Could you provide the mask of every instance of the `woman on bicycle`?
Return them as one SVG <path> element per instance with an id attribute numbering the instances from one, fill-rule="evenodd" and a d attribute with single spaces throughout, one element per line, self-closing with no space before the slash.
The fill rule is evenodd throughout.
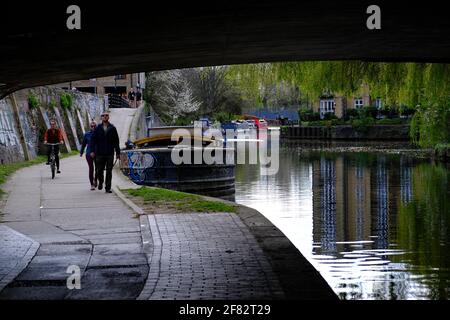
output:
<path id="1" fill-rule="evenodd" d="M 58 144 L 56 143 L 62 144 L 63 142 L 63 137 L 62 133 L 60 129 L 56 127 L 56 120 L 52 119 L 50 122 L 51 128 L 47 129 L 44 135 L 44 144 Z M 62 173 L 60 172 L 59 149 L 59 145 L 49 145 L 47 148 L 47 155 L 48 159 L 46 164 L 50 166 L 50 157 L 52 149 L 53 148 L 54 148 L 55 158 L 57 170 L 57 173 Z"/>
<path id="2" fill-rule="evenodd" d="M 90 155 L 92 151 L 91 148 L 91 141 L 92 135 L 97 125 L 95 121 L 91 121 L 90 126 L 90 131 L 85 133 L 82 145 L 80 152 L 80 157 L 82 157 L 85 149 L 86 147 L 86 160 L 88 164 L 89 168 L 89 178 L 91 185 L 91 190 L 95 190 L 97 186 L 97 175 L 94 168 L 94 160 Z"/>

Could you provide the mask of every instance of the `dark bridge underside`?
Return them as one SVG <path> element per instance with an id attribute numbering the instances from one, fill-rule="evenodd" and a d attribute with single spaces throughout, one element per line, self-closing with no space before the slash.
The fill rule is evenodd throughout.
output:
<path id="1" fill-rule="evenodd" d="M 376 61 L 405 61 L 450 62 L 450 20 L 443 4 L 427 1 L 419 5 L 404 1 L 390 1 L 395 3 L 374 2 L 381 7 L 382 29 L 373 31 L 366 29 L 367 8 L 372 2 L 364 1 L 289 1 L 281 0 L 263 1 L 212 1 L 200 4 L 194 1 L 183 1 L 180 5 L 167 0 L 138 2 L 128 2 L 96 1 L 37 1 L 32 4 L 23 4 L 18 1 L 0 4 L 2 15 L 0 23 L 0 97 L 21 88 L 123 73 L 199 66 L 297 60 L 325 60 L 356 59 Z M 69 31 L 66 27 L 66 7 L 74 2 L 81 6 L 82 31 Z"/>

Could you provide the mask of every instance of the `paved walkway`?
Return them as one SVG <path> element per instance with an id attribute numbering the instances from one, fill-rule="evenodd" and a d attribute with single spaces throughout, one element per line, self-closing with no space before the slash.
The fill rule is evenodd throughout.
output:
<path id="1" fill-rule="evenodd" d="M 148 263 L 142 248 L 142 242 L 139 221 L 132 210 L 113 194 L 106 194 L 103 190 L 90 191 L 86 159 L 75 156 L 61 161 L 61 174 L 51 180 L 49 166 L 39 165 L 20 170 L 10 179 L 5 188 L 9 195 L 1 217 L 2 227 L 0 235 L 2 243 L 1 264 L 1 272 L 9 274 L 8 285 L 0 293 L 0 299 L 134 299 L 140 294 L 148 273 Z M 68 267 L 73 265 L 79 266 L 81 273 L 81 290 L 68 290 L 66 283 L 69 276 Z M 40 247 L 35 252 L 24 270 L 11 279 L 13 275 L 7 272 L 14 264 L 26 259 L 31 243 L 25 236 L 35 241 L 33 248 Z M 124 124 L 128 125 L 130 118 L 127 114 L 122 117 L 111 117 L 118 125 L 119 133 L 125 134 Z M 10 245 L 13 240 L 15 246 Z"/>
<path id="2" fill-rule="evenodd" d="M 262 251 L 256 241 L 247 228 L 234 213 L 211 213 L 207 214 L 187 213 L 185 214 L 159 214 L 148 216 L 150 226 L 153 237 L 153 250 L 151 258 L 150 274 L 146 286 L 141 295 L 140 299 L 282 299 L 284 295 L 276 276 Z"/>
<path id="3" fill-rule="evenodd" d="M 16 278 L 19 274 L 28 264 L 36 253 L 39 247 L 38 243 L 6 226 L 7 225 L 0 225 L 0 249 L 1 247 L 0 256 L 0 291 Z"/>
<path id="4" fill-rule="evenodd" d="M 102 191 L 90 191 L 86 160 L 76 156 L 61 161 L 62 174 L 51 180 L 48 166 L 40 165 L 22 170 L 15 174 L 8 186 L 10 194 L 4 210 L 3 222 L 9 227 L 38 242 L 40 246 L 27 268 L 0 293 L 0 298 L 49 299 L 78 298 L 104 298 L 133 299 L 139 295 L 148 272 L 147 260 L 142 248 L 139 220 L 134 217 L 134 213 L 119 199 L 113 194 L 107 194 Z M 66 288 L 67 268 L 72 265 L 77 265 L 82 271 L 82 289 L 70 291 Z M 30 195 L 24 188 L 37 190 Z"/>

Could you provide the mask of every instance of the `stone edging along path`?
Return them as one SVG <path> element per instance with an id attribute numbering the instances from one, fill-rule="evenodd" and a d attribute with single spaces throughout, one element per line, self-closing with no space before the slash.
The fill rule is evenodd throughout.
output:
<path id="1" fill-rule="evenodd" d="M 2 262 L 1 271 L 0 273 L 7 272 L 4 276 L 0 275 L 0 292 L 24 270 L 31 261 L 40 247 L 39 243 L 28 237 L 3 224 L 0 224 L 0 248 L 1 246 L 0 259 Z M 10 267 L 8 268 L 4 268 L 4 263 L 9 263 Z M 10 259 L 13 257 L 17 259 L 14 260 Z M 8 261 L 3 260 L 8 258 Z"/>
<path id="2" fill-rule="evenodd" d="M 225 200 L 202 196 L 206 200 L 219 201 L 234 206 L 236 210 L 236 216 L 240 219 L 236 223 L 246 227 L 264 253 L 281 287 L 282 295 L 278 295 L 278 299 L 301 300 L 339 300 L 335 294 L 319 273 L 307 260 L 283 233 L 277 228 L 257 210 Z M 148 259 L 151 273 L 156 273 L 155 269 L 159 269 L 157 257 L 161 250 L 161 240 L 154 215 L 148 215 L 130 199 L 125 196 L 118 188 L 114 187 L 113 190 L 121 200 L 125 202 L 139 217 L 143 246 Z M 156 274 L 150 274 L 138 299 L 144 300 L 149 299 L 156 285 L 155 280 Z"/>

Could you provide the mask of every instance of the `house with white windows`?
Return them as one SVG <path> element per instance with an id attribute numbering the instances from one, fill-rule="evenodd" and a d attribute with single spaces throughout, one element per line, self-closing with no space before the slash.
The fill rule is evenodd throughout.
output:
<path id="1" fill-rule="evenodd" d="M 325 118 L 327 113 L 333 113 L 337 118 L 341 118 L 345 116 L 346 110 L 351 109 L 360 109 L 364 107 L 370 106 L 374 106 L 379 109 L 383 107 L 382 99 L 378 97 L 371 97 L 368 85 L 363 85 L 359 93 L 352 97 L 347 97 L 339 95 L 334 95 L 330 93 L 322 95 L 313 105 L 313 111 L 319 113 L 321 120 Z"/>

